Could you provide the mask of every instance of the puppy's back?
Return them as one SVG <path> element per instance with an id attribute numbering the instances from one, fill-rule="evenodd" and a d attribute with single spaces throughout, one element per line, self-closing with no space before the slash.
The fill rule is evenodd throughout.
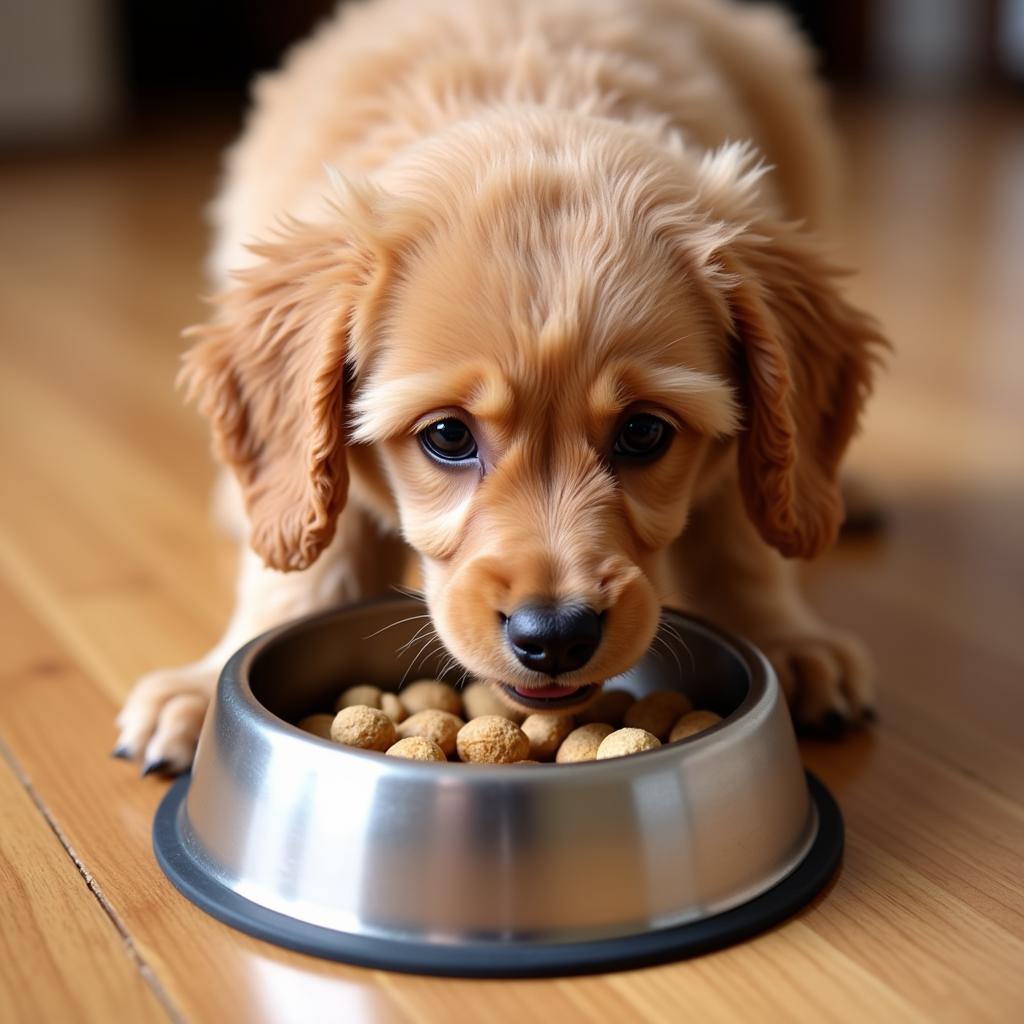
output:
<path id="1" fill-rule="evenodd" d="M 783 16 L 774 11 L 715 0 L 506 0 L 498 4 L 469 0 L 374 0 L 346 6 L 288 54 L 281 69 L 256 81 L 253 106 L 241 139 L 229 152 L 221 191 L 211 210 L 216 236 L 209 267 L 216 282 L 223 285 L 228 271 L 253 261 L 244 245 L 266 233 L 283 213 L 315 220 L 326 192 L 325 162 L 349 174 L 371 173 L 407 146 L 485 108 L 543 104 L 628 121 L 670 124 L 703 149 L 734 139 L 750 139 L 777 169 L 778 192 L 790 215 L 821 223 L 829 206 L 828 183 L 834 180 L 832 150 L 805 46 Z"/>

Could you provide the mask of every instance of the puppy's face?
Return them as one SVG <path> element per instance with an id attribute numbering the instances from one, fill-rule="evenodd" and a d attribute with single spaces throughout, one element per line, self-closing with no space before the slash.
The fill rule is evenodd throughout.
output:
<path id="1" fill-rule="evenodd" d="M 841 300 L 813 239 L 776 217 L 761 199 L 749 152 L 731 146 L 710 157 L 690 156 L 678 139 L 653 137 L 600 119 L 541 113 L 496 117 L 410 149 L 372 188 L 351 188 L 321 224 L 291 226 L 219 300 L 220 314 L 185 357 L 184 377 L 212 421 L 216 452 L 237 471 L 250 512 L 252 545 L 274 569 L 303 569 L 328 544 L 347 494 L 349 445 L 372 445 L 380 457 L 405 538 L 422 556 L 428 602 L 440 638 L 471 673 L 492 680 L 509 701 L 546 710 L 579 706 L 607 678 L 627 669 L 647 648 L 659 622 L 658 554 L 683 530 L 691 503 L 733 449 L 746 509 L 765 540 L 789 556 L 812 557 L 831 543 L 842 515 L 835 473 L 869 387 L 871 349 L 882 342 L 872 323 Z"/>
<path id="2" fill-rule="evenodd" d="M 495 216 L 476 209 L 412 259 L 391 291 L 387 331 L 379 340 L 373 368 L 361 381 L 356 407 L 359 439 L 380 444 L 406 539 L 423 557 L 426 594 L 436 629 L 450 651 L 474 674 L 496 682 L 508 699 L 530 707 L 576 706 L 593 694 L 592 686 L 630 667 L 648 647 L 659 621 L 660 596 L 655 579 L 656 556 L 682 529 L 713 440 L 735 429 L 736 411 L 720 324 L 697 288 L 686 286 L 685 268 L 631 229 L 626 210 L 597 209 L 575 190 L 531 196 L 522 183 L 509 183 L 507 193 L 491 195 Z"/>

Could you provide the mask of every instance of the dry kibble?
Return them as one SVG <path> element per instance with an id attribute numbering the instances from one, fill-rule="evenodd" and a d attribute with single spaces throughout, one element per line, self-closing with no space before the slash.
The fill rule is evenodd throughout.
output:
<path id="1" fill-rule="evenodd" d="M 381 708 L 382 689 L 372 685 L 358 685 L 349 688 L 342 692 L 335 704 L 335 712 L 339 712 L 346 707 L 357 706 L 365 706 L 373 708 Z"/>
<path id="2" fill-rule="evenodd" d="M 386 692 L 381 694 L 380 707 L 396 725 L 405 720 L 408 716 L 408 711 L 400 698 L 396 694 Z"/>
<path id="3" fill-rule="evenodd" d="M 514 722 L 500 716 L 491 715 L 478 717 L 470 721 L 459 730 L 457 738 L 457 751 L 462 761 L 481 763 L 513 763 L 526 759 L 529 753 L 530 742 L 527 736 Z"/>
<path id="4" fill-rule="evenodd" d="M 597 757 L 597 752 L 602 741 L 614 731 L 613 726 L 602 722 L 591 722 L 578 727 L 569 733 L 558 749 L 556 757 L 556 763 L 570 763 L 593 760 Z"/>
<path id="5" fill-rule="evenodd" d="M 447 760 L 445 753 L 437 743 L 425 736 L 407 736 L 399 740 L 387 749 L 386 754 L 390 756 L 422 761 L 443 762 Z"/>
<path id="6" fill-rule="evenodd" d="M 519 726 L 529 739 L 529 757 L 537 761 L 550 760 L 574 727 L 574 720 L 571 715 L 531 714 Z"/>
<path id="7" fill-rule="evenodd" d="M 661 742 L 655 735 L 641 728 L 623 728 L 609 734 L 601 743 L 597 750 L 596 759 L 605 759 L 626 756 L 661 747 Z"/>
<path id="8" fill-rule="evenodd" d="M 671 690 L 659 690 L 635 702 L 626 712 L 623 720 L 626 727 L 644 730 L 663 740 L 667 738 L 675 722 L 683 715 L 693 709 L 691 701 L 684 694 Z"/>
<path id="9" fill-rule="evenodd" d="M 397 739 L 394 722 L 380 709 L 357 705 L 344 708 L 334 717 L 330 732 L 331 739 L 344 745 L 383 752 L 393 745 Z"/>
<path id="10" fill-rule="evenodd" d="M 704 710 L 696 710 L 683 715 L 674 724 L 669 735 L 669 741 L 674 742 L 702 732 L 721 721 L 721 716 L 712 711 Z"/>
<path id="11" fill-rule="evenodd" d="M 523 721 L 526 715 L 506 705 L 496 693 L 491 686 L 486 683 L 477 681 L 470 684 L 462 691 L 462 700 L 467 720 L 486 715 L 495 715 L 507 718 L 519 724 Z"/>
<path id="12" fill-rule="evenodd" d="M 693 710 L 689 697 L 675 690 L 661 689 L 637 701 L 628 690 L 604 690 L 578 715 L 520 712 L 505 704 L 491 685 L 477 680 L 460 692 L 438 679 L 420 679 L 401 689 L 400 695 L 369 684 L 349 687 L 337 698 L 337 714 L 310 714 L 297 723 L 302 730 L 343 744 L 414 760 L 439 761 L 459 759 L 466 762 L 501 764 L 571 763 L 631 755 L 695 735 L 721 721 L 715 711 Z M 464 708 L 469 721 L 460 717 Z"/>
<path id="13" fill-rule="evenodd" d="M 459 717 L 446 711 L 434 709 L 425 709 L 411 715 L 398 725 L 397 734 L 403 738 L 417 736 L 430 739 L 438 745 L 448 758 L 455 752 L 456 738 L 464 723 Z"/>
<path id="14" fill-rule="evenodd" d="M 451 686 L 438 680 L 422 679 L 401 688 L 400 699 L 410 715 L 429 709 L 442 710 L 455 715 L 462 715 L 462 702 L 459 695 Z"/>
<path id="15" fill-rule="evenodd" d="M 298 722 L 298 727 L 304 731 L 313 735 L 326 739 L 331 739 L 331 728 L 335 717 L 333 714 L 321 713 L 318 713 L 307 716 Z"/>
<path id="16" fill-rule="evenodd" d="M 623 690 L 608 690 L 598 695 L 594 701 L 580 712 L 576 717 L 581 724 L 599 723 L 606 723 L 616 727 L 621 726 L 626 713 L 636 700 L 630 692 Z"/>

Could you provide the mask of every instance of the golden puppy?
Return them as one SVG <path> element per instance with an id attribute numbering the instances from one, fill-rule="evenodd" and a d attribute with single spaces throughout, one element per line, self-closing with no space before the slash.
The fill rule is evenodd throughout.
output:
<path id="1" fill-rule="evenodd" d="M 842 515 L 836 472 L 869 389 L 872 359 L 882 342 L 873 323 L 843 300 L 814 232 L 827 219 L 834 158 L 805 48 L 786 20 L 774 11 L 703 0 L 376 0 L 344 10 L 257 87 L 255 109 L 230 161 L 216 210 L 215 275 L 224 285 L 212 323 L 195 329 L 183 377 L 212 426 L 215 450 L 236 476 L 248 523 L 236 612 L 221 643 L 202 661 L 140 680 L 122 713 L 119 754 L 143 757 L 146 770 L 185 768 L 218 671 L 228 655 L 254 634 L 287 618 L 382 590 L 403 576 L 403 543 L 419 556 L 426 597 L 438 636 L 463 666 L 521 705 L 550 709 L 581 706 L 601 681 L 628 668 L 652 642 L 662 601 L 676 599 L 750 636 L 774 658 L 798 722 L 820 728 L 869 716 L 873 700 L 869 668 L 855 640 L 820 623 L 799 596 L 791 559 L 815 557 L 833 542 Z"/>

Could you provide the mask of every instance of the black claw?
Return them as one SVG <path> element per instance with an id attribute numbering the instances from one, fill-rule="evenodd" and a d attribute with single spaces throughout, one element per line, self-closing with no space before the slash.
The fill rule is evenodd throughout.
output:
<path id="1" fill-rule="evenodd" d="M 119 759 L 127 760 L 131 759 L 132 755 L 130 750 L 127 746 L 119 745 L 114 748 L 111 752 L 111 757 Z"/>
<path id="2" fill-rule="evenodd" d="M 165 772 L 170 766 L 171 762 L 167 759 L 160 759 L 156 761 L 146 763 L 141 771 L 141 777 L 145 777 L 151 774 Z"/>
<path id="3" fill-rule="evenodd" d="M 840 712 L 833 710 L 826 713 L 823 717 L 820 728 L 823 736 L 829 738 L 839 738 L 846 734 L 849 724 L 847 718 Z"/>
<path id="4" fill-rule="evenodd" d="M 827 711 L 817 722 L 807 722 L 799 723 L 798 732 L 809 739 L 834 740 L 843 738 L 847 733 L 850 727 L 850 723 L 842 713 L 836 710 Z"/>
<path id="5" fill-rule="evenodd" d="M 870 537 L 882 533 L 888 526 L 884 510 L 873 508 L 858 511 L 854 514 L 847 515 L 840 527 L 840 536 L 845 539 L 850 538 Z"/>

